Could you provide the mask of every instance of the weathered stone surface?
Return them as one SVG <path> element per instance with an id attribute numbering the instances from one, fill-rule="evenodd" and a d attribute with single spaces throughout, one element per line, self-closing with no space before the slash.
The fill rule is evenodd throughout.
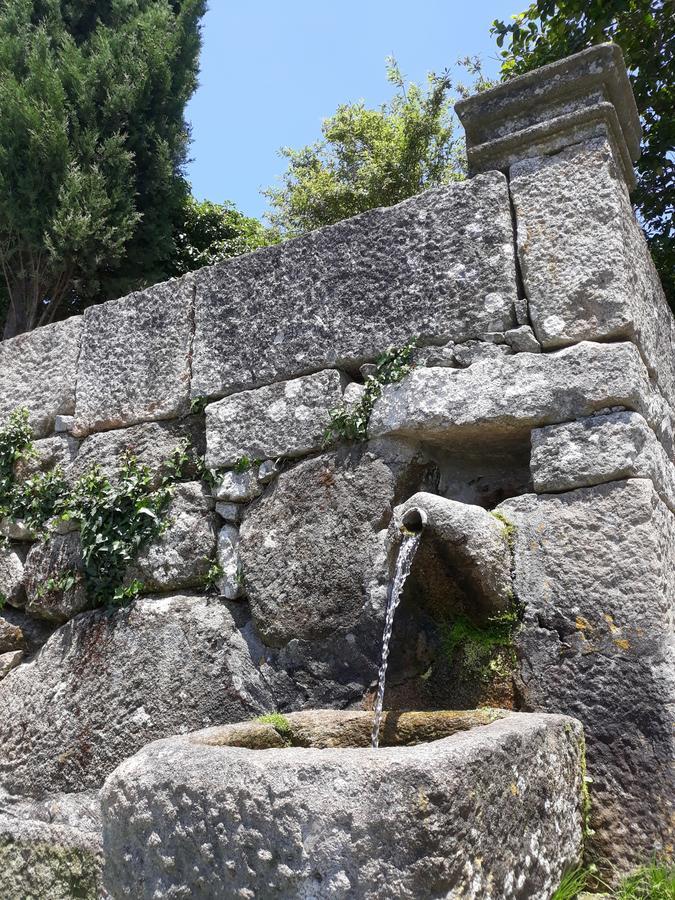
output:
<path id="1" fill-rule="evenodd" d="M 195 728 L 235 721 L 270 710 L 271 700 L 245 641 L 223 601 L 194 596 L 171 596 L 155 599 L 142 599 L 112 614 L 102 611 L 83 614 L 57 630 L 33 661 L 21 666 L 0 688 L 0 785 L 10 792 L 40 796 L 53 791 L 74 791 L 96 788 L 115 766 L 150 740 Z"/>
<path id="2" fill-rule="evenodd" d="M 7 517 L 3 517 L 0 521 L 0 534 L 7 539 L 15 541 L 32 541 L 36 539 L 36 536 L 24 521 Z"/>
<path id="3" fill-rule="evenodd" d="M 85 311 L 81 353 L 78 372 L 76 415 L 78 433 L 112 429 L 147 421 L 170 419 L 187 413 L 189 402 L 190 358 L 192 339 L 191 313 L 194 296 L 194 285 L 192 275 L 169 281 L 117 300 L 90 307 Z"/>
<path id="4" fill-rule="evenodd" d="M 17 667 L 23 658 L 23 650 L 16 650 L 0 654 L 0 680 L 5 678 L 11 670 Z"/>
<path id="5" fill-rule="evenodd" d="M 149 467 L 158 479 L 165 473 L 165 464 L 170 458 L 174 450 L 188 442 L 197 455 L 203 455 L 205 448 L 203 421 L 199 416 L 190 416 L 173 422 L 150 422 L 112 431 L 92 434 L 82 442 L 77 458 L 66 473 L 72 479 L 79 477 L 95 464 L 108 476 L 114 479 L 126 454 L 134 455 L 138 462 Z M 185 477 L 197 477 L 194 461 L 190 461 L 185 468 Z"/>
<path id="6" fill-rule="evenodd" d="M 7 619 L 0 615 L 0 654 L 18 650 L 23 650 L 25 647 L 25 639 L 20 627 L 11 623 Z"/>
<path id="7" fill-rule="evenodd" d="M 459 441 L 490 437 L 500 439 L 526 432 L 533 427 L 574 419 L 610 406 L 623 406 L 637 410 L 652 424 L 659 425 L 662 409 L 651 388 L 647 372 L 636 347 L 633 343 L 601 344 L 585 342 L 547 355 L 522 353 L 474 364 L 467 369 L 429 368 L 415 369 L 399 383 L 385 387 L 371 417 L 369 431 L 372 436 L 389 435 L 406 436 L 454 447 Z"/>
<path id="8" fill-rule="evenodd" d="M 537 338 L 547 349 L 584 340 L 629 338 L 637 343 L 650 370 L 670 404 L 675 403 L 675 362 L 672 349 L 675 326 L 642 232 L 636 222 L 630 199 L 607 142 L 600 139 L 566 149 L 556 156 L 527 160 L 512 167 L 510 185 L 517 222 L 518 248 L 530 315 Z"/>
<path id="9" fill-rule="evenodd" d="M 33 442 L 32 452 L 21 459 L 15 465 L 15 476 L 19 482 L 38 472 L 46 472 L 58 467 L 65 470 L 76 457 L 78 450 L 78 442 L 68 434 L 60 434 Z"/>
<path id="10" fill-rule="evenodd" d="M 500 508 L 516 526 L 515 575 L 516 593 L 525 610 L 523 627 L 516 636 L 516 647 L 521 664 L 521 698 L 526 709 L 575 715 L 584 725 L 588 747 L 588 768 L 593 779 L 591 817 L 594 851 L 620 868 L 634 866 L 672 843 L 673 763 L 672 711 L 675 700 L 675 673 L 672 632 L 675 559 L 675 528 L 672 514 L 659 500 L 649 480 L 633 479 L 556 495 L 527 495 L 506 501 Z"/>
<path id="11" fill-rule="evenodd" d="M 219 588 L 220 594 L 229 600 L 236 600 L 243 596 L 244 591 L 239 554 L 239 529 L 233 525 L 229 524 L 222 527 L 218 533 L 217 556 L 218 563 L 222 571 L 219 581 Z"/>
<path id="12" fill-rule="evenodd" d="M 36 542 L 28 553 L 25 569 L 26 611 L 32 615 L 57 623 L 62 623 L 90 607 L 84 577 L 84 566 L 79 532 L 64 535 L 55 534 L 47 540 Z"/>
<path id="13" fill-rule="evenodd" d="M 607 135 L 612 143 L 618 166 L 631 189 L 636 185 L 632 164 L 640 155 L 641 124 L 621 51 L 617 44 L 607 43 L 589 48 L 571 56 L 507 81 L 458 103 L 456 110 L 466 130 L 468 160 L 471 173 L 497 169 L 507 170 L 512 163 L 536 155 L 550 154 L 599 134 Z"/>
<path id="14" fill-rule="evenodd" d="M 2 609 L 2 618 L 11 626 L 19 630 L 23 637 L 24 659 L 28 659 L 40 649 L 58 626 L 52 622 L 29 615 L 22 610 L 7 606 Z"/>
<path id="15" fill-rule="evenodd" d="M 541 352 L 541 345 L 537 340 L 531 327 L 526 324 L 521 327 L 507 331 L 504 335 L 504 342 L 515 352 L 532 352 L 537 353 Z"/>
<path id="16" fill-rule="evenodd" d="M 499 344 L 487 341 L 470 341 L 455 346 L 453 352 L 454 361 L 458 367 L 465 368 L 470 366 L 477 362 L 496 360 L 512 352 L 510 348 L 506 345 L 501 343 Z"/>
<path id="17" fill-rule="evenodd" d="M 175 485 L 174 496 L 166 512 L 168 524 L 166 530 L 142 550 L 125 575 L 125 584 L 137 579 L 142 582 L 146 591 L 170 591 L 202 586 L 214 559 L 216 546 L 216 519 L 213 500 L 208 490 L 201 482 L 188 482 Z"/>
<path id="18" fill-rule="evenodd" d="M 106 857 L 105 884 L 112 898 L 193 897 L 271 898 L 276 896 L 373 900 L 380 898 L 462 897 L 471 900 L 488 897 L 548 900 L 567 866 L 576 863 L 581 847 L 581 727 L 570 718 L 516 715 L 424 745 L 379 749 L 285 749 L 251 750 L 201 744 L 198 737 L 157 742 L 122 764 L 105 784 L 102 801 Z M 125 853 L 131 855 L 135 864 L 125 863 Z"/>
<path id="19" fill-rule="evenodd" d="M 54 431 L 58 434 L 70 432 L 75 424 L 75 420 L 74 416 L 57 415 L 55 418 L 54 427 Z"/>
<path id="20" fill-rule="evenodd" d="M 374 210 L 291 241 L 219 264 L 196 274 L 196 327 L 192 395 L 217 396 L 335 366 L 352 370 L 392 346 L 402 346 L 411 338 L 464 340 L 515 325 L 513 307 L 517 299 L 512 226 L 506 182 L 502 175 L 494 173 L 426 192 L 391 208 Z M 270 327 L 270 310 L 274 310 L 274 327 Z"/>
<path id="21" fill-rule="evenodd" d="M 446 499 L 429 493 L 420 492 L 413 495 L 394 511 L 394 531 L 406 527 L 411 513 L 420 512 L 424 518 L 422 540 L 430 540 L 441 545 L 441 550 L 477 606 L 494 613 L 508 608 L 513 592 L 511 573 L 511 556 L 507 529 L 497 518 L 479 506 Z"/>
<path id="22" fill-rule="evenodd" d="M 263 491 L 263 485 L 259 482 L 257 468 L 252 467 L 243 472 L 227 471 L 221 476 L 220 481 L 215 490 L 215 495 L 218 501 L 241 503 L 248 502 L 260 496 Z"/>
<path id="23" fill-rule="evenodd" d="M 0 870 L 2 874 L 2 892 L 3 900 L 84 900 L 99 900 L 104 895 L 101 876 L 102 864 L 101 830 L 94 811 L 96 799 L 86 796 L 83 800 L 77 795 L 64 795 L 52 798 L 47 803 L 13 802 L 6 804 L 0 795 Z"/>
<path id="24" fill-rule="evenodd" d="M 48 435 L 53 429 L 56 415 L 73 413 L 75 406 L 75 392 L 77 365 L 83 318 L 78 316 L 19 335 L 14 338 L 0 342 L 0 419 L 4 419 L 15 409 L 22 406 L 28 408 L 34 436 L 38 438 Z"/>
<path id="25" fill-rule="evenodd" d="M 532 430 L 531 469 L 534 489 L 538 493 L 563 491 L 632 477 L 650 478 L 662 501 L 675 513 L 675 467 L 642 416 L 633 412 L 618 412 L 587 418 L 574 422 Z"/>
<path id="26" fill-rule="evenodd" d="M 404 451 L 398 460 L 392 455 L 378 458 L 366 448 L 327 454 L 301 463 L 281 475 L 260 501 L 246 513 L 241 529 L 240 553 L 247 593 L 256 627 L 266 642 L 273 646 L 281 646 L 294 639 L 313 640 L 329 636 L 339 627 L 348 627 L 356 622 L 365 602 L 368 577 L 381 544 L 378 534 L 389 523 L 394 505 L 400 501 L 403 487 L 421 478 L 421 465 L 413 451 Z"/>
<path id="27" fill-rule="evenodd" d="M 214 469 L 234 466 L 241 458 L 258 459 L 300 456 L 321 448 L 330 422 L 330 411 L 342 402 L 345 379 L 337 370 L 327 370 L 318 373 L 231 395 L 218 402 L 209 404 L 206 409 L 207 466 Z"/>
<path id="28" fill-rule="evenodd" d="M 6 602 L 13 606 L 21 607 L 25 604 L 24 573 L 25 551 L 17 547 L 5 543 L 0 545 L 0 594 Z"/>
<path id="29" fill-rule="evenodd" d="M 243 508 L 242 504 L 227 502 L 216 502 L 216 513 L 225 521 L 237 525 L 241 520 L 242 512 Z"/>

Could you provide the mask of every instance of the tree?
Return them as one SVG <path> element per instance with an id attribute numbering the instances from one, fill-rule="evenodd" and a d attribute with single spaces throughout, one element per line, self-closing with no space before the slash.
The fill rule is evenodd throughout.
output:
<path id="1" fill-rule="evenodd" d="M 271 188 L 264 192 L 274 208 L 269 220 L 290 236 L 333 223 L 375 207 L 395 204 L 428 188 L 464 177 L 463 144 L 454 134 L 450 93 L 452 85 L 449 73 L 429 74 L 426 90 L 415 83 L 407 85 L 394 59 L 388 59 L 387 78 L 397 88 L 393 100 L 377 109 L 368 109 L 363 102 L 340 105 L 334 115 L 322 123 L 323 140 L 298 150 L 283 147 L 281 154 L 289 163 L 281 188 Z M 476 60 L 467 60 L 470 70 L 478 76 L 479 87 L 487 86 Z"/>
<path id="2" fill-rule="evenodd" d="M 507 24 L 495 20 L 492 30 L 501 48 L 507 40 L 507 46 L 502 52 L 502 75 L 506 79 L 605 41 L 616 41 L 623 50 L 643 126 L 642 155 L 636 166 L 638 181 L 634 201 L 671 307 L 675 306 L 675 0 L 538 0 Z"/>
<path id="3" fill-rule="evenodd" d="M 0 6 L 0 258 L 8 313 L 5 328 L 6 337 L 43 324 L 95 302 L 165 277 L 173 250 L 173 234 L 189 192 L 182 173 L 189 138 L 183 110 L 195 87 L 200 43 L 199 23 L 207 0 L 5 0 Z"/>
<path id="4" fill-rule="evenodd" d="M 178 276 L 213 263 L 278 242 L 279 238 L 275 231 L 264 227 L 257 219 L 245 216 L 230 203 L 218 204 L 208 201 L 199 202 L 190 196 L 184 205 L 183 211 L 184 217 L 175 234 L 175 250 L 170 263 L 170 275 Z"/>

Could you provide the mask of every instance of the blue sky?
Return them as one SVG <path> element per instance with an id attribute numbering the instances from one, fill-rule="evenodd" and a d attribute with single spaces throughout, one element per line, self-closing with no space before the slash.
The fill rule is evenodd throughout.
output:
<path id="1" fill-rule="evenodd" d="M 332 113 L 339 103 L 363 99 L 373 107 L 387 100 L 392 92 L 385 78 L 385 57 L 393 53 L 409 80 L 423 80 L 428 70 L 441 71 L 461 56 L 479 54 L 489 75 L 497 72 L 496 49 L 488 28 L 496 17 L 504 19 L 529 5 L 525 0 L 431 0 L 342 0 L 338 3 L 315 0 L 259 0 L 255 3 L 210 0 L 210 9 L 204 20 L 200 85 L 187 110 L 193 136 L 188 173 L 195 196 L 220 202 L 230 199 L 246 214 L 260 216 L 267 207 L 259 189 L 276 183 L 286 166 L 277 153 L 279 146 L 300 147 L 319 138 L 321 120 Z"/>

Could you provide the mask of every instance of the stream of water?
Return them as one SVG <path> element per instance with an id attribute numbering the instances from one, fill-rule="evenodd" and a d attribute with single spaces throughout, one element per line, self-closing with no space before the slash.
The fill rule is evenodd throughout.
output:
<path id="1" fill-rule="evenodd" d="M 381 663 L 379 673 L 378 690 L 374 710 L 374 716 L 371 745 L 373 749 L 377 749 L 379 744 L 379 733 L 384 699 L 386 676 L 392 631 L 395 612 L 399 603 L 404 585 L 410 571 L 413 560 L 421 538 L 421 532 L 415 533 L 405 533 L 398 552 L 394 577 L 391 584 L 387 605 L 383 638 Z"/>

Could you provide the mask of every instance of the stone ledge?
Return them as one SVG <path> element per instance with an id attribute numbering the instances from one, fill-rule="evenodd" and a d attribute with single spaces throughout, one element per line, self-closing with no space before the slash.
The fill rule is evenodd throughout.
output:
<path id="1" fill-rule="evenodd" d="M 620 406 L 639 411 L 655 431 L 662 429 L 665 402 L 652 388 L 647 371 L 636 346 L 630 342 L 610 344 L 583 342 L 559 351 L 543 354 L 519 354 L 476 363 L 466 369 L 432 368 L 416 369 L 398 384 L 385 387 L 380 400 L 375 405 L 370 424 L 370 436 L 395 436 L 412 438 L 452 449 L 460 444 L 486 440 L 503 441 L 526 436 L 530 429 L 580 418 L 610 407 Z"/>
<path id="2" fill-rule="evenodd" d="M 596 46 L 513 79 L 458 103 L 455 108 L 466 130 L 468 163 L 472 173 L 508 168 L 513 163 L 527 157 L 556 152 L 569 145 L 603 133 L 609 136 L 619 165 L 630 189 L 636 185 L 632 164 L 640 155 L 641 124 L 621 51 L 618 45 L 609 43 Z"/>
<path id="3" fill-rule="evenodd" d="M 531 465 L 534 489 L 538 493 L 560 492 L 628 478 L 646 478 L 651 479 L 658 496 L 675 513 L 675 467 L 642 416 L 634 412 L 619 412 L 533 430 Z"/>

